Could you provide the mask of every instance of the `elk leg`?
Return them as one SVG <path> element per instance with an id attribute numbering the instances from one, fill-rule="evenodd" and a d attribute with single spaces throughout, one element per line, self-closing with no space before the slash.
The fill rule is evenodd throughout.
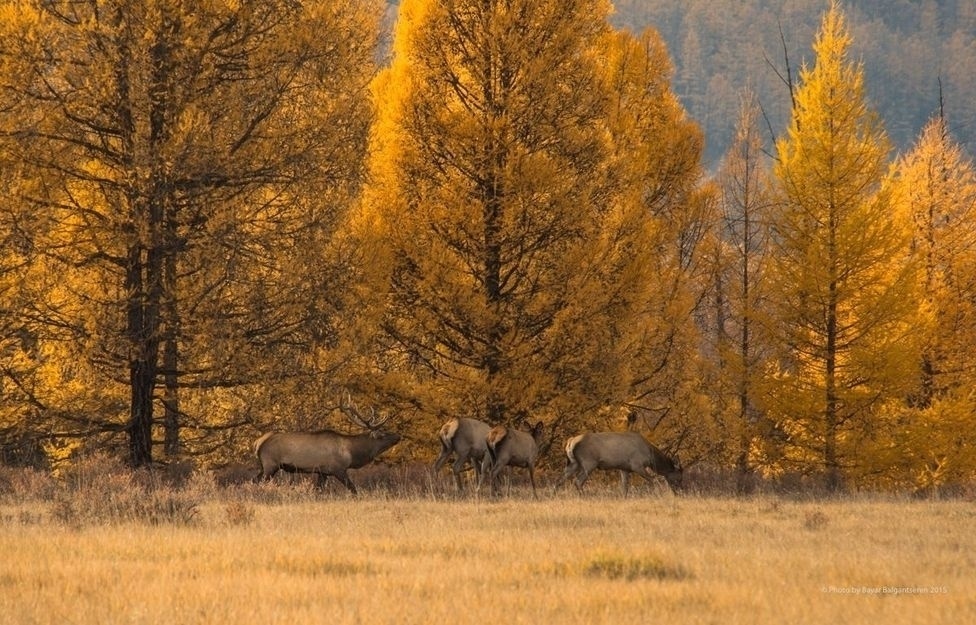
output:
<path id="1" fill-rule="evenodd" d="M 570 477 L 574 477 L 580 468 L 579 464 L 571 461 L 567 461 L 567 467 L 562 475 L 553 487 L 554 494 Z"/>
<path id="2" fill-rule="evenodd" d="M 457 492 L 463 492 L 462 473 L 464 465 L 468 460 L 468 458 L 463 456 L 458 456 L 453 465 L 452 466 L 452 470 L 456 484 Z"/>
<path id="3" fill-rule="evenodd" d="M 656 474 L 651 473 L 652 470 L 650 466 L 648 466 L 639 471 L 635 473 L 644 479 L 653 486 L 657 484 L 656 478 Z"/>
<path id="4" fill-rule="evenodd" d="M 439 472 L 443 465 L 447 461 L 451 454 L 451 450 L 443 447 L 441 453 L 435 462 L 433 466 L 433 470 L 435 473 Z"/>
<path id="5" fill-rule="evenodd" d="M 582 494 L 583 492 L 583 485 L 588 478 L 589 474 L 592 469 L 588 469 L 582 466 L 580 472 L 575 482 L 576 486 L 579 493 Z"/>
<path id="6" fill-rule="evenodd" d="M 266 482 L 271 480 L 278 472 L 281 468 L 277 466 L 270 470 L 266 469 L 268 468 L 263 467 L 258 475 L 256 476 L 255 481 L 259 482 L 263 481 Z"/>
<path id="7" fill-rule="evenodd" d="M 477 492 L 480 492 L 483 482 L 487 477 L 490 481 L 494 479 L 494 474 L 490 454 L 486 453 L 482 459 L 481 468 L 477 482 Z"/>
<path id="8" fill-rule="evenodd" d="M 493 496 L 500 495 L 500 485 L 499 474 L 506 466 L 497 462 L 492 465 L 489 476 L 490 491 Z"/>
<path id="9" fill-rule="evenodd" d="M 358 494 L 356 488 L 352 482 L 346 471 L 341 472 L 336 474 L 335 477 L 340 480 L 353 495 Z"/>
<path id="10" fill-rule="evenodd" d="M 532 488 L 533 496 L 536 500 L 538 497 L 536 489 L 536 485 L 534 477 L 534 468 L 530 465 L 528 468 L 529 475 Z"/>
<path id="11" fill-rule="evenodd" d="M 629 480 L 630 472 L 625 470 L 621 470 L 620 473 L 621 479 L 621 483 L 623 495 L 625 498 L 628 494 L 629 488 Z"/>
<path id="12" fill-rule="evenodd" d="M 318 491 L 322 491 L 325 487 L 328 479 L 328 474 L 326 473 L 316 472 L 316 482 L 315 487 Z"/>
<path id="13" fill-rule="evenodd" d="M 489 482 L 489 491 L 492 496 L 498 495 L 498 474 L 500 471 L 501 467 L 497 465 L 491 467 L 487 478 Z"/>

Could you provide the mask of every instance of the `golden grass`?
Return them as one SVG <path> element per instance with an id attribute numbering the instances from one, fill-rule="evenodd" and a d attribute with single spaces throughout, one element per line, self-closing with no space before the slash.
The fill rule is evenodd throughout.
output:
<path id="1" fill-rule="evenodd" d="M 201 503 L 191 524 L 114 523 L 78 527 L 58 522 L 43 503 L 0 503 L 0 622 L 14 624 L 391 623 L 723 623 L 976 623 L 976 506 L 968 501 L 922 502 L 859 499 L 799 502 L 768 497 L 744 499 L 578 496 L 568 493 L 539 501 L 517 498 L 497 500 L 326 496 L 319 499 L 268 504 L 237 500 L 225 493 Z"/>

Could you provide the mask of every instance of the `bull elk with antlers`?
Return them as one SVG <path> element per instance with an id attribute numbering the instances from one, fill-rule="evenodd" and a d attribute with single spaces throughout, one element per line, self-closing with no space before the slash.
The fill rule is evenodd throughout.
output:
<path id="1" fill-rule="evenodd" d="M 351 493 L 356 494 L 357 490 L 348 475 L 348 470 L 363 467 L 402 439 L 399 434 L 384 431 L 380 429 L 389 417 L 378 419 L 372 410 L 369 418 L 364 417 L 355 405 L 351 403 L 347 394 L 340 402 L 340 408 L 350 421 L 368 431 L 360 434 L 350 435 L 328 430 L 313 432 L 274 432 L 263 435 L 255 442 L 255 452 L 260 462 L 262 470 L 259 478 L 270 479 L 280 470 L 295 473 L 313 473 L 318 475 L 318 486 L 322 486 L 330 475 L 342 482 Z"/>

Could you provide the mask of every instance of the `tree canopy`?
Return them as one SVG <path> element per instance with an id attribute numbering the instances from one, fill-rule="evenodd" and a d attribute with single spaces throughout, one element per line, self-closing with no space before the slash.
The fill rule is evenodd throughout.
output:
<path id="1" fill-rule="evenodd" d="M 404 436 L 391 460 L 432 460 L 438 427 L 448 417 L 472 417 L 513 428 L 544 421 L 543 462 L 562 466 L 561 441 L 582 431 L 636 429 L 688 465 L 735 476 L 740 488 L 763 478 L 826 486 L 925 489 L 972 481 L 976 466 L 972 458 L 976 256 L 976 187 L 965 132 L 963 61 L 939 66 L 923 48 L 936 39 L 946 58 L 965 59 L 970 47 L 959 36 L 976 23 L 970 2 L 908 3 L 898 19 L 835 2 L 707 2 L 611 3 L 607 0 L 405 0 L 393 10 L 374 0 L 229 3 L 0 0 L 0 460 L 58 468 L 86 451 L 109 449 L 137 466 L 192 460 L 209 467 L 247 459 L 254 440 L 266 430 L 338 427 L 337 398 L 353 396 Z M 871 49 L 897 30 L 902 67 L 944 76 L 942 96 L 919 124 L 914 93 L 899 82 L 900 105 L 881 98 Z M 621 28 L 645 20 L 654 28 Z"/>

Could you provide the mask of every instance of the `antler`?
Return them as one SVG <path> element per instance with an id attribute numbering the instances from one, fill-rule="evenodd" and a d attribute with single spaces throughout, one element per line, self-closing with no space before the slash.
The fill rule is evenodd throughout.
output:
<path id="1" fill-rule="evenodd" d="M 356 405 L 352 403 L 350 395 L 347 390 L 344 395 L 340 397 L 340 409 L 347 417 L 353 423 L 365 429 L 372 431 L 377 429 L 389 419 L 389 415 L 383 418 L 378 418 L 375 413 L 375 409 L 370 407 L 370 417 L 364 417 Z"/>

